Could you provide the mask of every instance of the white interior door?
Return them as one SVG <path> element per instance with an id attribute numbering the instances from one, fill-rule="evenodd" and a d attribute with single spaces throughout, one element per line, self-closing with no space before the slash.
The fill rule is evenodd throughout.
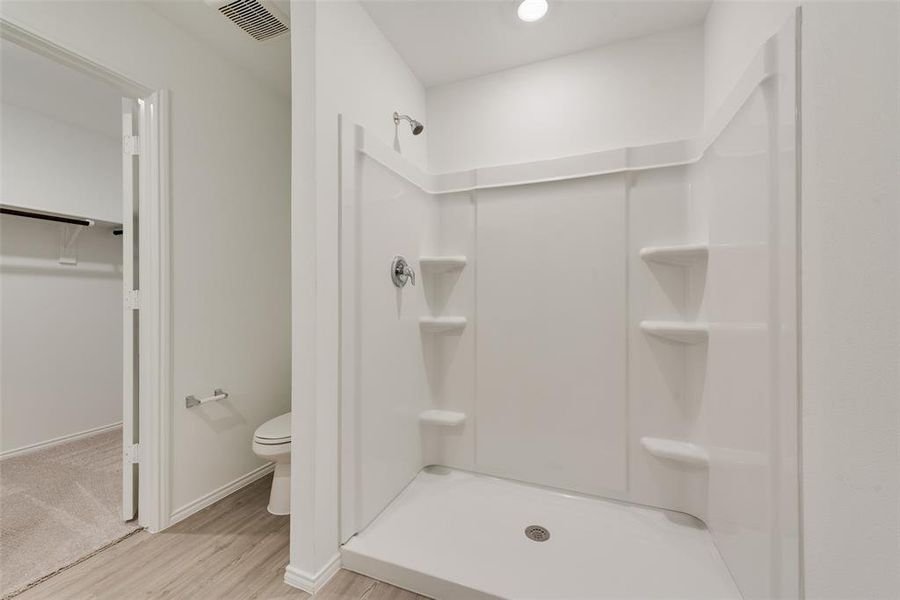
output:
<path id="1" fill-rule="evenodd" d="M 139 438 L 138 384 L 138 320 L 135 315 L 137 303 L 136 293 L 138 277 L 137 258 L 137 204 L 138 176 L 137 135 L 140 109 L 137 101 L 129 98 L 122 98 L 122 172 L 123 194 L 122 214 L 123 306 L 123 443 L 122 517 L 127 521 L 135 518 L 138 506 L 138 445 Z"/>

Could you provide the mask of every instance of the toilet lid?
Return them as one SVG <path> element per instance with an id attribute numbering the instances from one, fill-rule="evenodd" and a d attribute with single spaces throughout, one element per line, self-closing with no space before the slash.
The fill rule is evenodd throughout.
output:
<path id="1" fill-rule="evenodd" d="M 291 412 L 285 414 L 272 419 L 261 425 L 255 432 L 255 438 L 265 443 L 289 442 L 291 438 L 291 431 L 290 427 L 291 419 Z"/>

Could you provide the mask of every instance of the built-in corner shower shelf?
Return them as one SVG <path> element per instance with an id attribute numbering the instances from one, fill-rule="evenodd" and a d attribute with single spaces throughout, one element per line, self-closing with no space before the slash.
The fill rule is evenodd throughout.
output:
<path id="1" fill-rule="evenodd" d="M 685 245 L 659 246 L 652 246 L 641 249 L 640 256 L 644 261 L 670 265 L 688 267 L 702 262 L 706 260 L 708 256 L 708 245 L 704 244 L 687 244 Z"/>
<path id="2" fill-rule="evenodd" d="M 709 328 L 708 324 L 696 322 L 658 321 L 642 321 L 640 325 L 641 330 L 646 333 L 658 337 L 672 341 L 685 344 L 697 344 L 705 342 L 708 338 Z"/>
<path id="3" fill-rule="evenodd" d="M 666 459 L 683 463 L 697 467 L 708 467 L 709 463 L 709 457 L 705 448 L 689 442 L 649 437 L 642 437 L 640 441 L 643 448 L 652 455 L 658 458 Z"/>
<path id="4" fill-rule="evenodd" d="M 465 413 L 442 410 L 426 410 L 419 414 L 419 421 L 423 424 L 447 427 L 452 427 L 460 425 L 464 423 L 466 419 Z"/>
<path id="5" fill-rule="evenodd" d="M 419 258 L 420 269 L 424 272 L 441 273 L 464 269 L 468 259 L 464 256 L 423 256 Z"/>
<path id="6" fill-rule="evenodd" d="M 464 317 L 454 317 L 420 317 L 419 322 L 421 331 L 428 333 L 441 333 L 458 332 L 465 328 L 468 320 Z"/>

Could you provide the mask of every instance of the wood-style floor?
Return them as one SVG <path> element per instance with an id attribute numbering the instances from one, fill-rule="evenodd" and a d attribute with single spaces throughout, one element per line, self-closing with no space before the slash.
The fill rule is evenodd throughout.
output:
<path id="1" fill-rule="evenodd" d="M 270 477 L 266 477 L 157 535 L 142 531 L 54 576 L 16 596 L 16 600 L 106 599 L 112 600 L 149 599 L 182 600 L 250 599 L 269 600 L 304 600 L 311 596 L 282 582 L 289 552 L 289 517 L 275 517 L 266 511 Z M 421 600 L 422 596 L 342 569 L 317 596 L 315 600 Z"/>

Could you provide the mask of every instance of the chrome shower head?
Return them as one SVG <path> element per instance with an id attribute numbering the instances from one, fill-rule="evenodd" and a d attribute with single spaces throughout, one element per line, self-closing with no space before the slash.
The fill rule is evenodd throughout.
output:
<path id="1" fill-rule="evenodd" d="M 412 133 L 417 136 L 422 133 L 424 129 L 424 125 L 420 122 L 412 118 L 407 115 L 401 115 L 395 111 L 393 114 L 393 118 L 395 125 L 399 125 L 401 120 L 405 120 L 409 122 Z"/>

